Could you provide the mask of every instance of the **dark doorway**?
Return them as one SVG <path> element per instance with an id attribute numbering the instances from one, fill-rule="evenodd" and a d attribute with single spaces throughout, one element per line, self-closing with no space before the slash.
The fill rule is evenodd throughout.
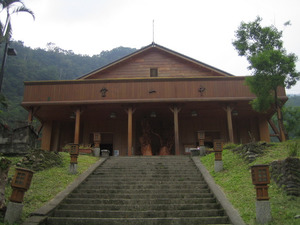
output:
<path id="1" fill-rule="evenodd" d="M 114 155 L 113 154 L 113 134 L 111 133 L 101 133 L 101 137 L 100 150 L 106 149 L 110 151 L 110 156 Z"/>
<path id="2" fill-rule="evenodd" d="M 113 144 L 100 144 L 100 148 L 101 150 L 105 149 L 110 151 L 110 156 L 114 155 L 113 154 Z"/>

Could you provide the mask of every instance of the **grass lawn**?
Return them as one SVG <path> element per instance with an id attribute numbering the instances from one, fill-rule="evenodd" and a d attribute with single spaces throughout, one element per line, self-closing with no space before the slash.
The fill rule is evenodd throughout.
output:
<path id="1" fill-rule="evenodd" d="M 223 155 L 224 171 L 217 173 L 214 172 L 214 154 L 210 154 L 204 157 L 201 157 L 201 161 L 206 167 L 217 183 L 222 189 L 232 204 L 239 212 L 244 221 L 248 224 L 256 224 L 255 221 L 256 214 L 255 209 L 256 193 L 251 178 L 251 173 L 250 166 L 258 164 L 268 164 L 275 160 L 281 160 L 288 157 L 288 152 L 287 147 L 291 141 L 284 143 L 278 143 L 273 146 L 266 149 L 264 155 L 253 162 L 248 164 L 237 154 L 234 153 L 230 150 L 224 150 Z M 269 194 L 273 221 L 268 224 L 275 225 L 293 225 L 300 224 L 300 219 L 295 219 L 295 215 L 300 215 L 300 197 L 292 197 L 288 196 L 280 189 L 277 186 L 272 180 L 269 189 Z"/>
<path id="2" fill-rule="evenodd" d="M 80 155 L 78 158 L 78 174 L 72 175 L 68 173 L 70 161 L 70 154 L 61 152 L 61 155 L 63 159 L 63 165 L 60 167 L 55 167 L 34 173 L 30 188 L 25 194 L 23 205 L 24 205 L 22 217 L 23 221 L 31 213 L 43 205 L 50 200 L 57 194 L 64 189 L 81 174 L 89 168 L 92 164 L 96 162 L 99 158 L 86 155 Z M 12 161 L 12 165 L 9 171 L 9 177 L 12 178 L 15 172 L 15 164 L 23 157 L 7 157 Z M 9 199 L 12 190 L 10 186 L 6 186 L 6 199 Z M 3 224 L 3 221 L 0 221 L 0 224 Z"/>

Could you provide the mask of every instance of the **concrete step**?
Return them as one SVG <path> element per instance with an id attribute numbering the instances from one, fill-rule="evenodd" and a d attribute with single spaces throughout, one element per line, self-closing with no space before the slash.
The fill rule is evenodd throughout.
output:
<path id="1" fill-rule="evenodd" d="M 120 181 L 120 180 L 113 181 L 105 180 L 107 181 L 101 180 L 96 180 L 90 179 L 92 180 L 87 180 L 81 184 L 84 185 L 97 185 L 95 186 L 103 185 L 107 186 L 120 185 L 134 185 L 138 184 L 149 185 L 162 185 L 160 184 L 166 185 L 173 184 L 178 185 L 182 184 L 192 186 L 202 184 L 200 185 L 204 185 L 207 183 L 204 181 L 194 181 L 188 180 L 178 181 L 170 180 L 160 180 L 160 181 L 152 179 L 150 180 L 124 180 Z"/>
<path id="2" fill-rule="evenodd" d="M 147 184 L 141 183 L 137 183 L 139 184 L 118 184 L 110 185 L 104 184 L 96 185 L 86 184 L 82 184 L 80 187 L 80 189 L 96 189 L 94 190 L 101 189 L 184 189 L 188 186 L 185 184 L 151 184 L 145 183 Z M 191 187 L 193 189 L 203 189 L 208 188 L 207 184 L 196 184 Z"/>
<path id="3" fill-rule="evenodd" d="M 213 198 L 207 198 L 179 199 L 174 199 L 176 198 L 170 199 L 163 198 L 159 199 L 98 199 L 72 198 L 68 198 L 64 200 L 65 205 L 66 204 L 115 204 L 119 205 L 123 204 L 128 205 L 136 204 L 141 205 L 147 205 L 152 204 L 150 205 L 159 204 L 197 204 L 212 203 L 216 203 L 216 200 Z"/>
<path id="4" fill-rule="evenodd" d="M 62 203 L 59 208 L 59 209 L 70 210 L 111 210 L 132 211 L 136 211 L 155 210 L 159 210 L 163 211 L 168 210 L 166 211 L 173 210 L 201 210 L 216 209 L 220 209 L 220 205 L 216 203 L 193 204 L 157 204 L 139 205 L 113 204 L 78 204 Z"/>
<path id="5" fill-rule="evenodd" d="M 156 218 L 171 217 L 169 218 L 178 217 L 208 217 L 213 216 L 217 217 L 220 216 L 224 216 L 224 211 L 220 209 L 213 209 L 209 210 L 187 210 L 181 211 L 183 210 L 161 211 L 134 211 L 136 212 L 128 211 L 109 211 L 105 210 L 101 211 L 97 210 L 61 210 L 55 212 L 54 217 L 70 217 L 93 218 Z"/>
<path id="6" fill-rule="evenodd" d="M 106 174 L 108 175 L 90 175 L 87 179 L 86 181 L 105 181 L 110 182 L 133 181 L 154 181 L 158 182 L 165 181 L 191 181 L 195 182 L 204 181 L 202 177 L 190 175 L 176 175 L 160 174 L 136 175 L 138 174 L 129 175 L 123 174 L 125 175 L 120 174 L 110 175 Z"/>
<path id="7" fill-rule="evenodd" d="M 185 199 L 198 198 L 211 198 L 214 196 L 210 193 L 151 193 L 153 194 L 145 193 L 140 194 L 136 193 L 122 193 L 124 194 L 118 193 L 84 193 L 78 192 L 76 193 L 74 192 L 69 195 L 70 198 L 74 197 L 75 198 L 98 199 L 96 198 L 107 199 L 151 199 L 156 198 L 154 199 L 165 198 L 181 198 Z"/>
<path id="8" fill-rule="evenodd" d="M 177 194 L 184 193 L 194 193 L 192 194 L 201 193 L 209 193 L 211 192 L 207 189 L 200 189 L 196 188 L 184 189 L 157 189 L 159 188 L 153 189 L 147 189 L 143 188 L 139 189 L 133 188 L 135 189 L 92 189 L 81 187 L 83 188 L 79 187 L 74 191 L 76 193 L 80 192 L 91 193 L 97 194 L 95 193 L 107 193 L 111 194 L 115 193 L 126 194 L 130 194 L 137 193 L 135 194 L 149 193 L 147 194 L 162 193 L 160 194 L 167 193 Z"/>
<path id="9" fill-rule="evenodd" d="M 132 178 L 137 180 L 142 179 L 149 179 L 166 180 L 170 180 L 179 179 L 177 180 L 186 179 L 198 181 L 199 180 L 203 180 L 202 178 L 197 175 L 189 174 L 185 175 L 181 174 L 153 174 L 149 175 L 125 174 L 114 174 L 116 175 L 108 174 L 99 174 L 97 175 L 91 175 L 89 178 L 89 179 L 97 177 L 99 179 L 105 178 L 109 178 L 113 180 L 124 179 L 132 179 Z"/>
<path id="10" fill-rule="evenodd" d="M 48 219 L 47 225 L 62 225 L 67 224 L 78 225 L 93 224 L 110 225 L 174 225 L 225 224 L 229 223 L 228 218 L 209 189 L 201 174 L 189 157 L 155 157 L 112 157 L 99 167 L 80 185 L 66 198 L 62 202 Z"/>
<path id="11" fill-rule="evenodd" d="M 85 183 L 89 182 L 108 183 L 113 183 L 118 182 L 122 183 L 129 182 L 144 182 L 146 181 L 155 183 L 166 182 L 180 182 L 187 181 L 197 183 L 206 183 L 204 180 L 198 177 L 198 179 L 195 178 L 195 179 L 187 177 L 180 176 L 174 177 L 167 177 L 169 178 L 162 177 L 161 179 L 150 177 L 137 177 L 139 178 L 133 177 L 125 177 L 127 178 L 121 177 L 102 177 L 91 175 L 86 179 Z"/>
<path id="12" fill-rule="evenodd" d="M 205 225 L 214 224 L 228 224 L 228 220 L 227 217 L 201 217 L 179 218 L 175 218 L 177 217 L 171 218 L 81 218 L 59 217 L 52 217 L 48 219 L 47 224 L 52 225 L 91 225 L 100 225 L 98 224 L 105 225 L 142 225 L 140 224 L 147 225 L 190 225 L 207 224 Z"/>
<path id="13" fill-rule="evenodd" d="M 161 170 L 163 169 L 157 170 L 159 169 L 154 169 L 140 168 L 142 169 L 137 169 L 131 170 L 125 169 L 117 170 L 111 169 L 94 171 L 93 174 L 132 174 L 150 174 L 148 175 L 155 174 L 194 174 L 199 174 L 198 172 L 189 170 L 177 170 L 167 169 Z"/>

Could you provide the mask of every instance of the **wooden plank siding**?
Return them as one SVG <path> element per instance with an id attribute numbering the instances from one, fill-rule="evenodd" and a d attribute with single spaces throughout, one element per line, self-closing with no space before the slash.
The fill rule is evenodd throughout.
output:
<path id="1" fill-rule="evenodd" d="M 208 69 L 203 66 L 187 61 L 174 55 L 171 55 L 165 52 L 162 52 L 157 49 L 152 49 L 148 51 L 131 58 L 130 59 L 112 66 L 104 70 L 102 70 L 88 77 L 87 79 L 120 78 L 139 78 L 143 77 L 147 78 L 150 77 L 150 68 L 158 68 L 158 77 L 178 77 L 195 76 L 199 77 L 212 76 L 220 76 L 220 74 Z"/>
<path id="2" fill-rule="evenodd" d="M 251 100 L 256 96 L 251 93 L 248 87 L 244 85 L 244 77 L 228 77 L 224 78 L 174 78 L 130 79 L 88 80 L 37 82 L 25 82 L 25 86 L 23 106 L 36 105 L 67 104 L 113 103 L 134 102 L 186 101 L 204 101 Z M 102 97 L 100 90 L 105 87 L 108 90 L 105 97 Z M 282 87 L 279 91 L 279 97 L 286 97 L 284 89 Z M 204 87 L 205 90 L 202 94 L 198 91 L 200 87 Z"/>
<path id="3" fill-rule="evenodd" d="M 133 53 L 107 65 L 78 78 L 79 80 L 86 79 L 120 78 L 145 78 L 150 77 L 150 70 L 155 68 L 155 76 L 160 77 L 189 77 L 193 76 L 198 77 L 214 76 L 224 77 L 233 76 L 233 75 L 191 58 L 159 45 L 153 43 Z"/>

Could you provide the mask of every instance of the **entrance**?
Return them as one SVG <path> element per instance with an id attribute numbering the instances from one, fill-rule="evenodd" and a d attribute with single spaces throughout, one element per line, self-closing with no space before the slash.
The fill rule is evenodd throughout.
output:
<path id="1" fill-rule="evenodd" d="M 101 137 L 100 150 L 106 149 L 110 151 L 110 156 L 113 156 L 113 133 L 101 133 Z"/>
<path id="2" fill-rule="evenodd" d="M 157 118 L 153 116 L 148 117 L 150 118 L 142 118 L 137 125 L 137 141 L 138 145 L 137 150 L 135 154 L 138 155 L 175 155 L 174 142 L 174 127 L 172 119 L 165 117 Z"/>

